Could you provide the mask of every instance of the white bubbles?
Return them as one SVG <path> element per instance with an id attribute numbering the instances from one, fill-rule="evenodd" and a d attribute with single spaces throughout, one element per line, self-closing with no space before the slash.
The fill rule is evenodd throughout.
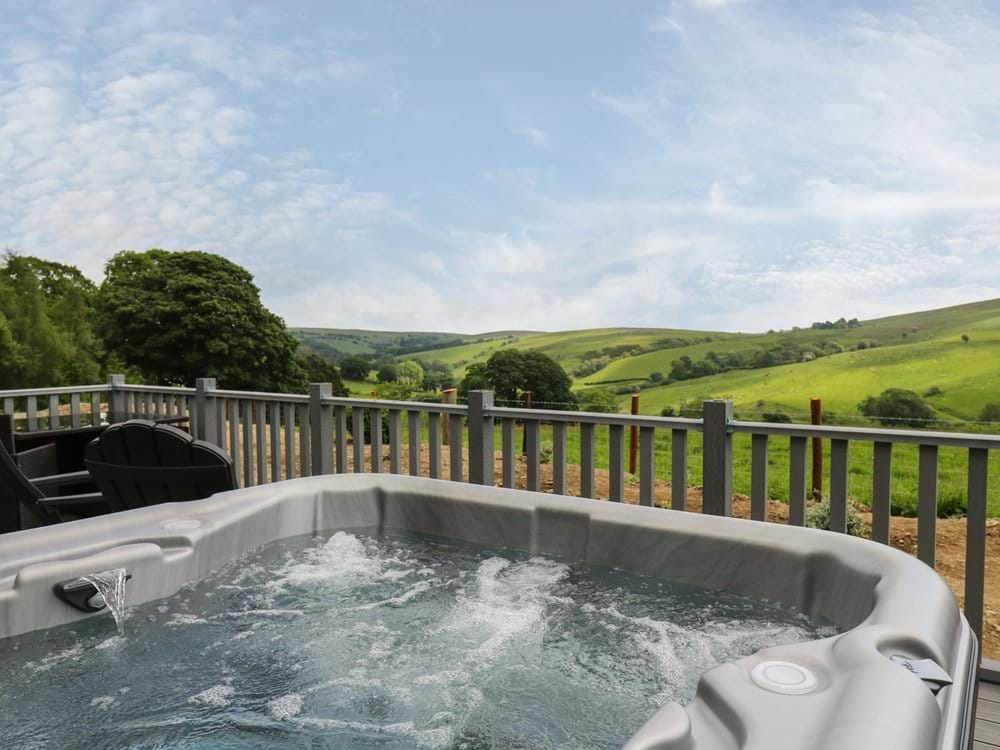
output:
<path id="1" fill-rule="evenodd" d="M 106 711 L 116 705 L 118 701 L 116 697 L 112 695 L 106 695 L 93 698 L 90 702 L 90 707 L 95 708 L 102 711 Z"/>
<path id="2" fill-rule="evenodd" d="M 235 689 L 229 685 L 221 684 L 209 688 L 189 698 L 189 702 L 202 705 L 214 707 L 224 707 L 229 705 L 232 697 L 235 693 Z"/>
<path id="3" fill-rule="evenodd" d="M 301 713 L 303 705 L 303 697 L 298 694 L 289 694 L 273 699 L 267 703 L 267 707 L 268 711 L 272 717 L 278 720 L 283 720 L 288 719 Z"/>
<path id="4" fill-rule="evenodd" d="M 663 702 L 690 698 L 701 671 L 768 645 L 829 634 L 804 618 L 761 603 L 505 550 L 487 550 L 448 541 L 408 536 L 369 537 L 340 531 L 329 538 L 288 540 L 267 546 L 164 601 L 135 608 L 137 624 L 124 639 L 98 636 L 45 640 L 16 652 L 32 685 L 20 707 L 0 717 L 0 735 L 19 717 L 28 732 L 51 732 L 51 724 L 33 723 L 37 700 L 63 706 L 65 736 L 72 739 L 75 725 L 88 718 L 128 728 L 137 744 L 155 745 L 156 733 L 169 726 L 180 742 L 232 743 L 239 727 L 264 727 L 327 746 L 364 748 L 407 747 L 435 750 L 490 747 L 571 749 L 619 747 Z M 78 675 L 101 674 L 100 695 L 78 695 Z"/>

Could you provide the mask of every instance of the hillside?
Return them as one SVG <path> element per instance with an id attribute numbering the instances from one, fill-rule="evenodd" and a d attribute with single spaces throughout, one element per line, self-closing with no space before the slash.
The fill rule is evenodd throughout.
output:
<path id="1" fill-rule="evenodd" d="M 496 350 L 507 347 L 542 351 L 557 360 L 574 379 L 576 390 L 602 386 L 621 391 L 623 405 L 629 397 L 623 394 L 635 386 L 642 389 L 641 408 L 646 414 L 708 397 L 732 397 L 743 412 L 778 410 L 799 415 L 807 410 L 809 396 L 822 395 L 826 410 L 854 415 L 859 399 L 889 387 L 907 387 L 922 393 L 934 388 L 941 392 L 927 398 L 941 416 L 973 420 L 986 402 L 1000 401 L 1000 303 L 1000 299 L 925 311 L 819 329 L 809 328 L 755 334 L 647 328 L 610 328 L 546 333 L 506 331 L 480 334 L 397 332 L 292 328 L 293 334 L 318 353 L 386 353 L 427 362 L 438 360 L 453 366 L 459 378 L 470 363 L 486 361 Z M 773 351 L 817 353 L 813 361 L 796 361 L 758 369 L 738 369 L 657 386 L 649 380 L 652 372 L 668 376 L 675 361 L 687 355 L 695 364 L 710 355 L 751 361 Z"/>
<path id="2" fill-rule="evenodd" d="M 313 351 L 336 362 L 346 356 L 387 354 L 398 356 L 426 349 L 452 346 L 473 339 L 478 340 L 480 345 L 495 337 L 505 335 L 505 332 L 472 336 L 465 334 L 441 332 L 402 332 L 355 329 L 290 328 L 289 332 L 305 346 Z"/>
<path id="3" fill-rule="evenodd" d="M 907 388 L 922 393 L 934 393 L 926 399 L 944 418 L 975 419 L 986 403 L 1000 401 L 1000 300 L 862 322 L 859 328 L 847 331 L 805 331 L 741 339 L 740 345 L 757 346 L 775 336 L 794 340 L 824 334 L 844 346 L 863 340 L 875 340 L 879 347 L 840 353 L 812 361 L 754 370 L 739 370 L 642 390 L 642 411 L 653 413 L 668 405 L 674 406 L 708 397 L 732 397 L 738 409 L 749 412 L 782 411 L 800 415 L 807 411 L 809 396 L 822 396 L 825 410 L 853 416 L 860 399 L 890 387 Z M 619 376 L 624 372 L 637 372 L 636 363 L 621 362 L 610 367 L 587 380 Z"/>
<path id="4" fill-rule="evenodd" d="M 571 374 L 580 363 L 583 355 L 611 347 L 634 347 L 641 350 L 650 349 L 669 352 L 669 347 L 684 341 L 690 341 L 712 337 L 720 341 L 737 335 L 733 334 L 673 329 L 629 328 L 604 328 L 561 332 L 514 334 L 482 343 L 425 351 L 412 356 L 416 359 L 426 361 L 441 360 L 455 367 L 457 377 L 462 375 L 467 365 L 476 362 L 484 362 L 497 350 L 504 347 L 541 351 L 556 360 Z M 638 357 L 625 355 L 627 359 L 634 359 Z"/>

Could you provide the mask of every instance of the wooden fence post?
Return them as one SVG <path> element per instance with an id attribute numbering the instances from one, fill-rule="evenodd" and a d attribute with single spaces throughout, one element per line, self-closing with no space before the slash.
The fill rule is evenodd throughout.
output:
<path id="1" fill-rule="evenodd" d="M 703 513 L 725 516 L 731 516 L 733 471 L 733 457 L 732 434 L 729 428 L 729 423 L 733 417 L 733 402 L 716 400 L 703 402 Z"/>
<path id="2" fill-rule="evenodd" d="M 823 476 L 823 439 L 818 437 L 812 439 L 812 496 L 817 499 L 822 496 Z M 822 407 L 821 398 L 813 396 L 810 400 L 810 407 L 811 425 L 822 425 Z"/>
<path id="3" fill-rule="evenodd" d="M 527 455 L 528 449 L 528 432 L 527 421 L 525 421 L 523 427 L 521 454 Z M 525 400 L 524 408 L 528 409 L 532 409 L 532 395 L 531 391 L 524 391 L 522 394 Z"/>
<path id="4" fill-rule="evenodd" d="M 216 389 L 217 383 L 216 378 L 197 378 L 195 383 L 196 393 L 195 399 L 196 405 L 194 431 L 194 438 L 215 443 L 215 422 L 213 418 L 215 411 L 215 397 L 210 393 Z"/>
<path id="5" fill-rule="evenodd" d="M 469 479 L 471 483 L 492 486 L 494 482 L 494 419 L 485 412 L 493 407 L 494 395 L 492 391 L 477 390 L 468 392 Z"/>
<path id="6" fill-rule="evenodd" d="M 457 388 L 450 388 L 442 391 L 442 403 L 447 404 L 457 404 Z M 442 419 L 442 445 L 450 445 L 450 419 Z"/>
<path id="7" fill-rule="evenodd" d="M 324 403 L 324 397 L 332 396 L 332 383 L 311 383 L 309 394 L 310 399 L 309 408 L 309 415 L 311 439 L 311 475 L 333 474 L 333 405 L 329 403 Z"/>
<path id="8" fill-rule="evenodd" d="M 629 473 L 635 476 L 637 467 L 637 444 L 638 428 L 633 425 L 630 429 L 629 464 Z M 631 415 L 639 415 L 639 393 L 633 393 L 631 396 Z"/>
<path id="9" fill-rule="evenodd" d="M 117 386 L 124 385 L 126 381 L 124 374 L 112 374 L 108 376 L 108 384 L 110 388 L 108 395 L 108 415 L 107 419 L 109 424 L 125 421 L 127 417 L 125 406 L 125 394 L 121 391 L 117 390 Z"/>

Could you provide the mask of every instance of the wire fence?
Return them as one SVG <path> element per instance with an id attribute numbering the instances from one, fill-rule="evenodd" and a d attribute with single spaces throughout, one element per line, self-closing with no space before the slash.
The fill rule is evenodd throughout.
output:
<path id="1" fill-rule="evenodd" d="M 952 418 L 881 417 L 873 418 L 858 414 L 831 411 L 824 414 L 823 424 L 834 426 L 909 426 L 924 425 L 944 428 L 948 430 L 960 431 L 964 428 L 975 428 L 1000 433 L 1000 421 Z M 790 412 L 779 409 L 765 410 L 761 409 L 749 410 L 736 408 L 735 413 L 736 419 L 744 421 L 766 421 L 773 420 L 777 414 L 793 422 L 810 423 L 812 415 L 808 412 Z M 518 408 L 529 408 L 588 411 L 587 406 L 576 402 L 531 400 L 530 405 L 526 399 L 507 399 L 495 398 L 494 403 L 498 406 Z M 671 416 L 698 418 L 702 416 L 702 407 L 682 407 L 672 410 Z M 460 395 L 457 400 L 459 404 L 467 404 L 468 398 Z M 629 413 L 618 407 L 613 413 Z M 652 414 L 640 407 L 640 414 Z"/>

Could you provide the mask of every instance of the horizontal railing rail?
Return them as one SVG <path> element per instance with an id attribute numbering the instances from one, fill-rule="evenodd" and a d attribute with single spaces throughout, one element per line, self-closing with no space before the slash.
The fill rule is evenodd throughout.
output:
<path id="1" fill-rule="evenodd" d="M 36 396 L 69 395 L 74 393 L 103 392 L 109 391 L 112 387 L 107 384 L 91 384 L 93 385 L 71 386 L 66 386 L 47 388 L 38 388 L 6 390 L 0 391 L 0 398 L 16 398 Z"/>
<path id="2" fill-rule="evenodd" d="M 537 420 L 543 417 L 545 422 L 562 422 L 571 424 L 588 423 L 598 425 L 620 424 L 624 426 L 647 427 L 658 429 L 670 429 L 701 430 L 702 423 L 700 419 L 612 413 L 546 410 L 504 407 L 490 407 L 488 413 L 496 418 L 524 420 Z"/>
<path id="3" fill-rule="evenodd" d="M 850 446 L 871 445 L 871 539 L 889 545 L 893 491 L 893 458 L 896 446 L 917 447 L 917 558 L 933 567 L 937 561 L 939 450 L 965 450 L 966 538 L 964 608 L 971 627 L 981 637 L 984 625 L 986 544 L 990 451 L 1000 451 L 1000 435 L 742 421 L 734 418 L 732 401 L 705 401 L 701 419 L 504 407 L 495 405 L 492 391 L 470 391 L 465 404 L 390 400 L 333 396 L 331 384 L 311 384 L 308 395 L 219 389 L 213 378 L 199 378 L 194 388 L 126 384 L 122 375 L 113 375 L 106 384 L 0 391 L 0 406 L 17 416 L 26 430 L 79 426 L 84 418 L 94 424 L 138 417 L 187 417 L 195 437 L 215 443 L 230 453 L 243 486 L 326 473 L 404 472 L 415 475 L 542 491 L 544 463 L 549 463 L 551 491 L 622 502 L 635 484 L 640 505 L 662 504 L 678 510 L 688 510 L 689 488 L 690 433 L 700 437 L 702 513 L 733 515 L 734 436 L 750 436 L 749 483 L 749 515 L 752 520 L 769 521 L 772 446 L 787 442 L 788 524 L 804 526 L 808 520 L 807 461 L 810 441 L 825 441 L 829 447 L 829 529 L 846 534 L 849 517 Z M 658 458 L 662 474 L 669 475 L 670 485 L 666 498 L 657 493 Z M 988 662 L 981 672 L 986 679 L 1000 679 L 995 662 Z M 658 456 L 658 435 L 669 439 L 669 456 Z M 570 445 L 577 456 L 570 462 Z M 599 478 L 597 464 L 606 469 Z"/>
<path id="4" fill-rule="evenodd" d="M 919 430 L 885 429 L 826 425 L 814 425 L 735 421 L 730 422 L 731 431 L 738 433 L 763 434 L 791 437 L 800 437 L 875 442 L 886 441 L 903 444 L 932 445 L 942 447 L 981 448 L 989 450 L 1000 450 L 1000 435 L 940 432 Z"/>
<path id="5" fill-rule="evenodd" d="M 379 408 L 385 410 L 397 410 L 454 414 L 466 414 L 468 406 L 435 402 L 424 402 L 389 400 L 362 398 L 349 398 L 328 396 L 323 399 L 324 403 L 329 403 L 335 406 L 371 408 Z"/>

